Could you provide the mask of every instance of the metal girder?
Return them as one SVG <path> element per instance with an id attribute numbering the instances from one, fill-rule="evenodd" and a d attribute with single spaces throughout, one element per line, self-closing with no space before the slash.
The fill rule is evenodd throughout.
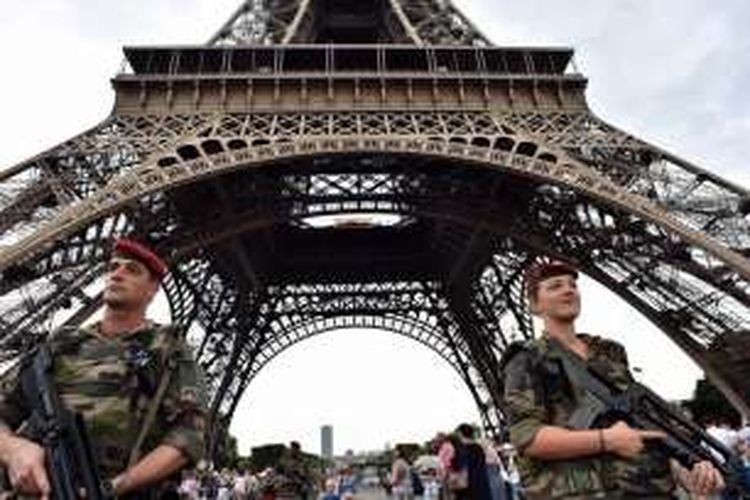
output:
<path id="1" fill-rule="evenodd" d="M 290 9 L 284 9 L 278 12 L 270 11 L 267 7 L 267 0 L 247 0 L 241 4 L 228 20 L 211 38 L 207 44 L 212 45 L 231 45 L 256 44 L 261 45 L 278 41 L 272 30 L 272 24 L 284 31 L 285 24 L 281 19 L 288 19 Z M 281 15 L 283 11 L 286 15 Z"/>
<path id="2" fill-rule="evenodd" d="M 443 257 L 443 261 L 456 263 L 465 252 L 464 246 L 448 244 L 452 233 L 463 235 L 468 227 L 490 234 L 509 234 L 512 241 L 530 239 L 535 253 L 552 252 L 585 262 L 593 255 L 600 259 L 620 254 L 634 287 L 644 287 L 649 292 L 631 295 L 662 314 L 689 316 L 689 325 L 669 334 L 692 338 L 707 350 L 723 336 L 741 329 L 748 323 L 747 298 L 741 287 L 728 294 L 722 275 L 704 271 L 699 282 L 686 276 L 698 264 L 690 258 L 689 246 L 657 224 L 585 197 L 570 189 L 505 177 L 501 184 L 490 182 L 495 174 L 478 169 L 468 170 L 458 162 L 447 162 L 442 168 L 433 161 L 423 164 L 391 155 L 389 162 L 375 161 L 371 155 L 327 159 L 319 163 L 320 174 L 301 161 L 300 168 L 308 168 L 304 174 L 292 163 L 269 172 L 236 172 L 237 179 L 226 183 L 237 191 L 227 192 L 216 205 L 224 212 L 232 212 L 228 224 L 237 217 L 250 221 L 258 217 L 254 204 L 268 209 L 271 200 L 289 198 L 288 202 L 275 203 L 279 215 L 268 219 L 268 212 L 260 212 L 266 222 L 249 231 L 270 230 L 279 244 L 290 230 L 302 235 L 312 230 L 304 225 L 290 226 L 283 221 L 298 220 L 321 212 L 314 207 L 327 207 L 332 213 L 372 211 L 381 203 L 387 213 L 397 207 L 416 220 L 442 220 L 442 225 L 432 224 L 433 232 L 442 227 L 442 252 L 455 252 L 455 259 Z M 233 233 L 222 230 L 218 239 L 212 239 L 209 227 L 201 227 L 184 211 L 179 215 L 181 193 L 174 190 L 170 203 L 152 203 L 146 206 L 159 208 L 150 218 L 175 221 L 175 233 L 164 235 L 163 245 L 199 271 L 192 287 L 199 322 L 217 332 L 213 344 L 219 348 L 199 351 L 213 373 L 226 374 L 229 366 L 220 347 L 229 334 L 225 323 L 233 317 L 230 298 L 238 292 L 226 293 L 226 286 L 237 286 L 221 272 L 221 242 L 245 231 L 238 226 Z M 484 325 L 481 344 L 494 344 L 492 357 L 497 358 L 507 340 L 500 325 L 504 317 L 516 332 L 529 332 L 519 271 L 530 256 L 503 239 L 496 247 L 497 255 L 478 267 L 489 269 L 474 276 L 452 273 L 463 283 L 477 281 L 477 298 L 471 308 Z M 375 308 L 377 292 L 361 291 L 359 298 L 350 299 L 354 309 L 348 309 L 340 302 L 328 302 L 331 316 L 384 313 L 402 315 L 410 309 L 395 305 L 389 309 Z M 216 241 L 213 246 L 198 245 L 197 249 L 183 254 L 174 242 L 195 239 L 180 237 L 181 231 L 202 232 L 205 241 Z M 423 250 L 414 249 L 415 260 L 423 260 L 435 251 L 426 237 Z M 244 381 L 264 365 L 254 358 L 255 366 L 243 365 Z M 226 226 L 220 219 L 207 218 L 205 223 L 216 228 Z M 491 361 L 478 361 L 476 352 L 468 358 L 486 368 Z M 641 275 L 653 276 L 647 285 L 634 280 Z M 371 264 L 360 271 L 373 277 Z M 46 257 L 39 261 L 40 266 L 57 259 Z M 283 261 L 292 258 L 281 253 L 276 256 Z M 250 206 L 234 206 L 242 199 Z M 300 202 L 312 211 L 297 209 Z M 413 223 L 405 225 L 406 235 L 412 227 Z M 370 165 L 371 171 L 362 171 L 363 165 Z M 362 261 L 373 262 L 365 253 Z M 196 195 L 190 186 L 182 189 Z M 442 275 L 436 268 L 433 279 Z M 178 270 L 177 277 L 190 272 Z M 485 380 L 479 385 L 491 387 Z M 444 272 L 449 276 L 453 265 Z"/>
<path id="3" fill-rule="evenodd" d="M 680 159 L 672 154 L 607 124 L 590 113 L 522 113 L 507 116 L 508 122 L 519 129 L 538 137 L 546 143 L 562 148 L 628 189 L 654 200 L 685 224 L 717 239 L 726 245 L 746 253 L 750 247 L 750 192 L 747 188 L 733 184 L 702 168 Z"/>
<path id="4" fill-rule="evenodd" d="M 375 16 L 380 26 L 374 33 L 371 43 L 411 43 L 415 45 L 444 45 L 491 46 L 490 41 L 448 0 L 385 0 L 366 7 L 355 2 L 338 2 L 335 6 L 350 16 L 364 9 L 371 16 Z M 324 29 L 320 24 L 321 10 L 328 9 L 324 17 L 338 14 L 330 11 L 333 2 L 322 0 L 246 0 L 241 5 L 209 41 L 208 45 L 225 45 L 232 46 L 301 43 L 324 43 L 329 42 L 320 34 Z M 363 5 L 369 0 L 359 0 Z"/>
<path id="5" fill-rule="evenodd" d="M 482 46 L 492 45 L 488 38 L 483 35 L 472 22 L 465 17 L 450 0 L 391 0 L 394 11 L 403 13 L 403 17 L 399 15 L 407 32 L 413 36 L 414 43 L 428 45 L 455 45 Z"/>

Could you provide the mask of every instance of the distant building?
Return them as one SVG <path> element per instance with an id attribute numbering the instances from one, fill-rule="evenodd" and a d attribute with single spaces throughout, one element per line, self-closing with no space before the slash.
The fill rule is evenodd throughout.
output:
<path id="1" fill-rule="evenodd" d="M 329 425 L 325 425 L 321 427 L 321 454 L 323 458 L 333 459 L 333 427 Z"/>

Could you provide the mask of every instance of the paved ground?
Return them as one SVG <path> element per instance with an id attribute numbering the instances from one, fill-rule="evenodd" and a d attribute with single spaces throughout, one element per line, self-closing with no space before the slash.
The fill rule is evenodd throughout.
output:
<path id="1" fill-rule="evenodd" d="M 360 492 L 355 496 L 355 500 L 389 500 L 390 497 L 380 490 L 368 490 L 370 491 Z"/>
<path id="2" fill-rule="evenodd" d="M 376 489 L 370 489 L 368 490 L 360 491 L 355 495 L 354 500 L 392 500 L 393 497 L 391 497 L 382 490 Z M 421 500 L 423 498 L 420 496 L 418 497 L 413 497 L 417 500 Z"/>
<path id="3" fill-rule="evenodd" d="M 388 496 L 385 492 L 378 490 L 369 490 L 371 491 L 360 492 L 355 495 L 354 500 L 392 500 L 392 497 Z M 417 497 L 416 496 L 417 500 L 423 497 Z"/>
<path id="4" fill-rule="evenodd" d="M 379 492 L 367 492 L 365 493 L 360 493 L 355 496 L 355 500 L 386 500 L 390 498 L 386 494 Z"/>

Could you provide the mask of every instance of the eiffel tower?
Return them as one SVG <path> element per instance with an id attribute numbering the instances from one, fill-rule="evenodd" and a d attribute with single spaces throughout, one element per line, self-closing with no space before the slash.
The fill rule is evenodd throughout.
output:
<path id="1" fill-rule="evenodd" d="M 567 259 L 637 309 L 690 356 L 743 414 L 750 414 L 750 191 L 600 120 L 586 105 L 586 78 L 574 69 L 570 48 L 509 48 L 496 46 L 447 0 L 246 0 L 207 44 L 176 47 L 125 47 L 127 66 L 114 80 L 115 109 L 100 125 L 0 173 L 0 352 L 9 357 L 53 322 L 77 326 L 102 307 L 100 279 L 111 240 L 126 234 L 149 242 L 170 260 L 171 271 L 163 286 L 174 322 L 188 327 L 209 387 L 215 432 L 226 428 L 248 383 L 279 353 L 311 336 L 340 328 L 377 328 L 406 336 L 433 350 L 462 376 L 489 431 L 502 426 L 498 361 L 509 341 L 534 335 L 524 297 L 523 268 L 543 255 Z"/>

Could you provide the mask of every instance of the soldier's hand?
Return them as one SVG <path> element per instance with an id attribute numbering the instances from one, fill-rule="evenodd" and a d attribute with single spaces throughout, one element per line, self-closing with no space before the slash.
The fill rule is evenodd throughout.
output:
<path id="1" fill-rule="evenodd" d="M 662 431 L 634 429 L 623 421 L 619 421 L 603 431 L 604 443 L 604 447 L 607 452 L 613 453 L 624 458 L 633 458 L 642 452 L 645 446 L 645 441 L 652 439 L 664 439 L 667 435 Z"/>
<path id="2" fill-rule="evenodd" d="M 688 479 L 690 483 L 688 487 L 692 493 L 699 495 L 710 495 L 715 494 L 724 489 L 725 485 L 722 475 L 709 461 L 702 461 L 695 464 L 689 472 Z"/>
<path id="3" fill-rule="evenodd" d="M 43 500 L 48 499 L 50 492 L 50 488 L 45 467 L 45 454 L 44 449 L 35 443 L 19 437 L 9 437 L 7 445 L 9 452 L 6 467 L 13 490 L 23 494 L 34 495 L 40 495 Z"/>

